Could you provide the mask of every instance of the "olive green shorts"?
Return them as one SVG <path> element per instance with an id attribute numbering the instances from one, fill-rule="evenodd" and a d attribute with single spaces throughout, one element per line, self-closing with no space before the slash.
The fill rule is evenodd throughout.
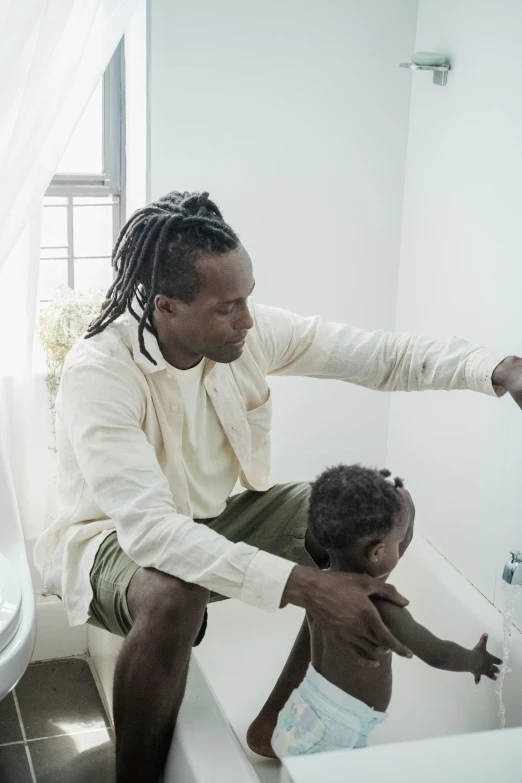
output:
<path id="1" fill-rule="evenodd" d="M 305 548 L 305 537 L 308 521 L 310 483 L 289 483 L 277 485 L 266 492 L 246 491 L 229 499 L 225 509 L 218 517 L 196 522 L 206 525 L 233 542 L 243 542 L 301 565 L 323 568 L 327 563 L 316 563 Z M 128 606 L 126 596 L 128 585 L 139 566 L 124 553 L 114 532 L 108 535 L 100 546 L 90 575 L 93 597 L 89 611 L 91 624 L 121 636 L 126 636 L 132 627 L 133 621 Z M 199 644 L 204 635 L 207 619 L 207 614 L 194 645 Z M 211 592 L 210 602 L 222 600 L 224 596 Z"/>

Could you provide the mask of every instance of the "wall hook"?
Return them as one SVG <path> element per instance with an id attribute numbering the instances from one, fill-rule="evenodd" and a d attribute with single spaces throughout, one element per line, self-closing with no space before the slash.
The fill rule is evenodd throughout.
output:
<path id="1" fill-rule="evenodd" d="M 447 83 L 447 77 L 450 66 L 448 63 L 440 66 L 426 65 L 419 65 L 409 62 L 411 63 L 400 63 L 399 67 L 406 68 L 413 70 L 427 70 L 433 72 L 433 83 L 439 86 L 445 86 Z"/>

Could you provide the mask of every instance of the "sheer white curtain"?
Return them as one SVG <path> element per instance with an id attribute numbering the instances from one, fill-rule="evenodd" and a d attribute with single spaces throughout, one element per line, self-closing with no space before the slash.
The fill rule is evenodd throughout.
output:
<path id="1" fill-rule="evenodd" d="M 52 470 L 48 441 L 49 408 L 43 381 L 36 382 L 33 365 L 38 283 L 41 208 L 43 196 L 78 121 L 105 69 L 134 12 L 143 0 L 0 0 L 0 198 L 0 289 L 2 296 L 0 307 L 0 436 L 4 441 L 26 538 L 34 538 L 45 526 L 49 500 L 54 494 L 49 480 Z"/>

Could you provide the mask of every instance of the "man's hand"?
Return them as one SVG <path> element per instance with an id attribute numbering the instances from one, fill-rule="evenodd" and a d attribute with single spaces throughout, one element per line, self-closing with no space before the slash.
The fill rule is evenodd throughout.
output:
<path id="1" fill-rule="evenodd" d="M 492 376 L 492 384 L 504 387 L 511 395 L 517 404 L 522 408 L 522 358 L 515 356 L 509 356 L 500 363 L 494 370 Z"/>
<path id="2" fill-rule="evenodd" d="M 399 594 L 393 586 L 385 584 L 366 575 L 334 571 L 318 571 L 297 565 L 292 571 L 283 594 L 283 604 L 291 603 L 304 607 L 312 618 L 343 651 L 349 653 L 362 666 L 379 666 L 379 657 L 392 651 L 404 657 L 412 657 L 410 650 L 398 641 L 384 624 L 370 597 L 378 596 L 401 606 L 407 605 L 408 601 Z"/>

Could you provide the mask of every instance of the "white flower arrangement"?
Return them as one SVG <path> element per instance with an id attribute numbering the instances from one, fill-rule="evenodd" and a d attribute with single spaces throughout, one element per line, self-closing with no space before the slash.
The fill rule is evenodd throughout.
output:
<path id="1" fill-rule="evenodd" d="M 64 286 L 55 290 L 47 307 L 41 312 L 39 320 L 39 335 L 45 354 L 48 373 L 46 379 L 54 428 L 55 403 L 65 359 L 69 351 L 78 340 L 82 337 L 90 323 L 100 312 L 106 293 L 96 288 L 82 293 Z"/>

